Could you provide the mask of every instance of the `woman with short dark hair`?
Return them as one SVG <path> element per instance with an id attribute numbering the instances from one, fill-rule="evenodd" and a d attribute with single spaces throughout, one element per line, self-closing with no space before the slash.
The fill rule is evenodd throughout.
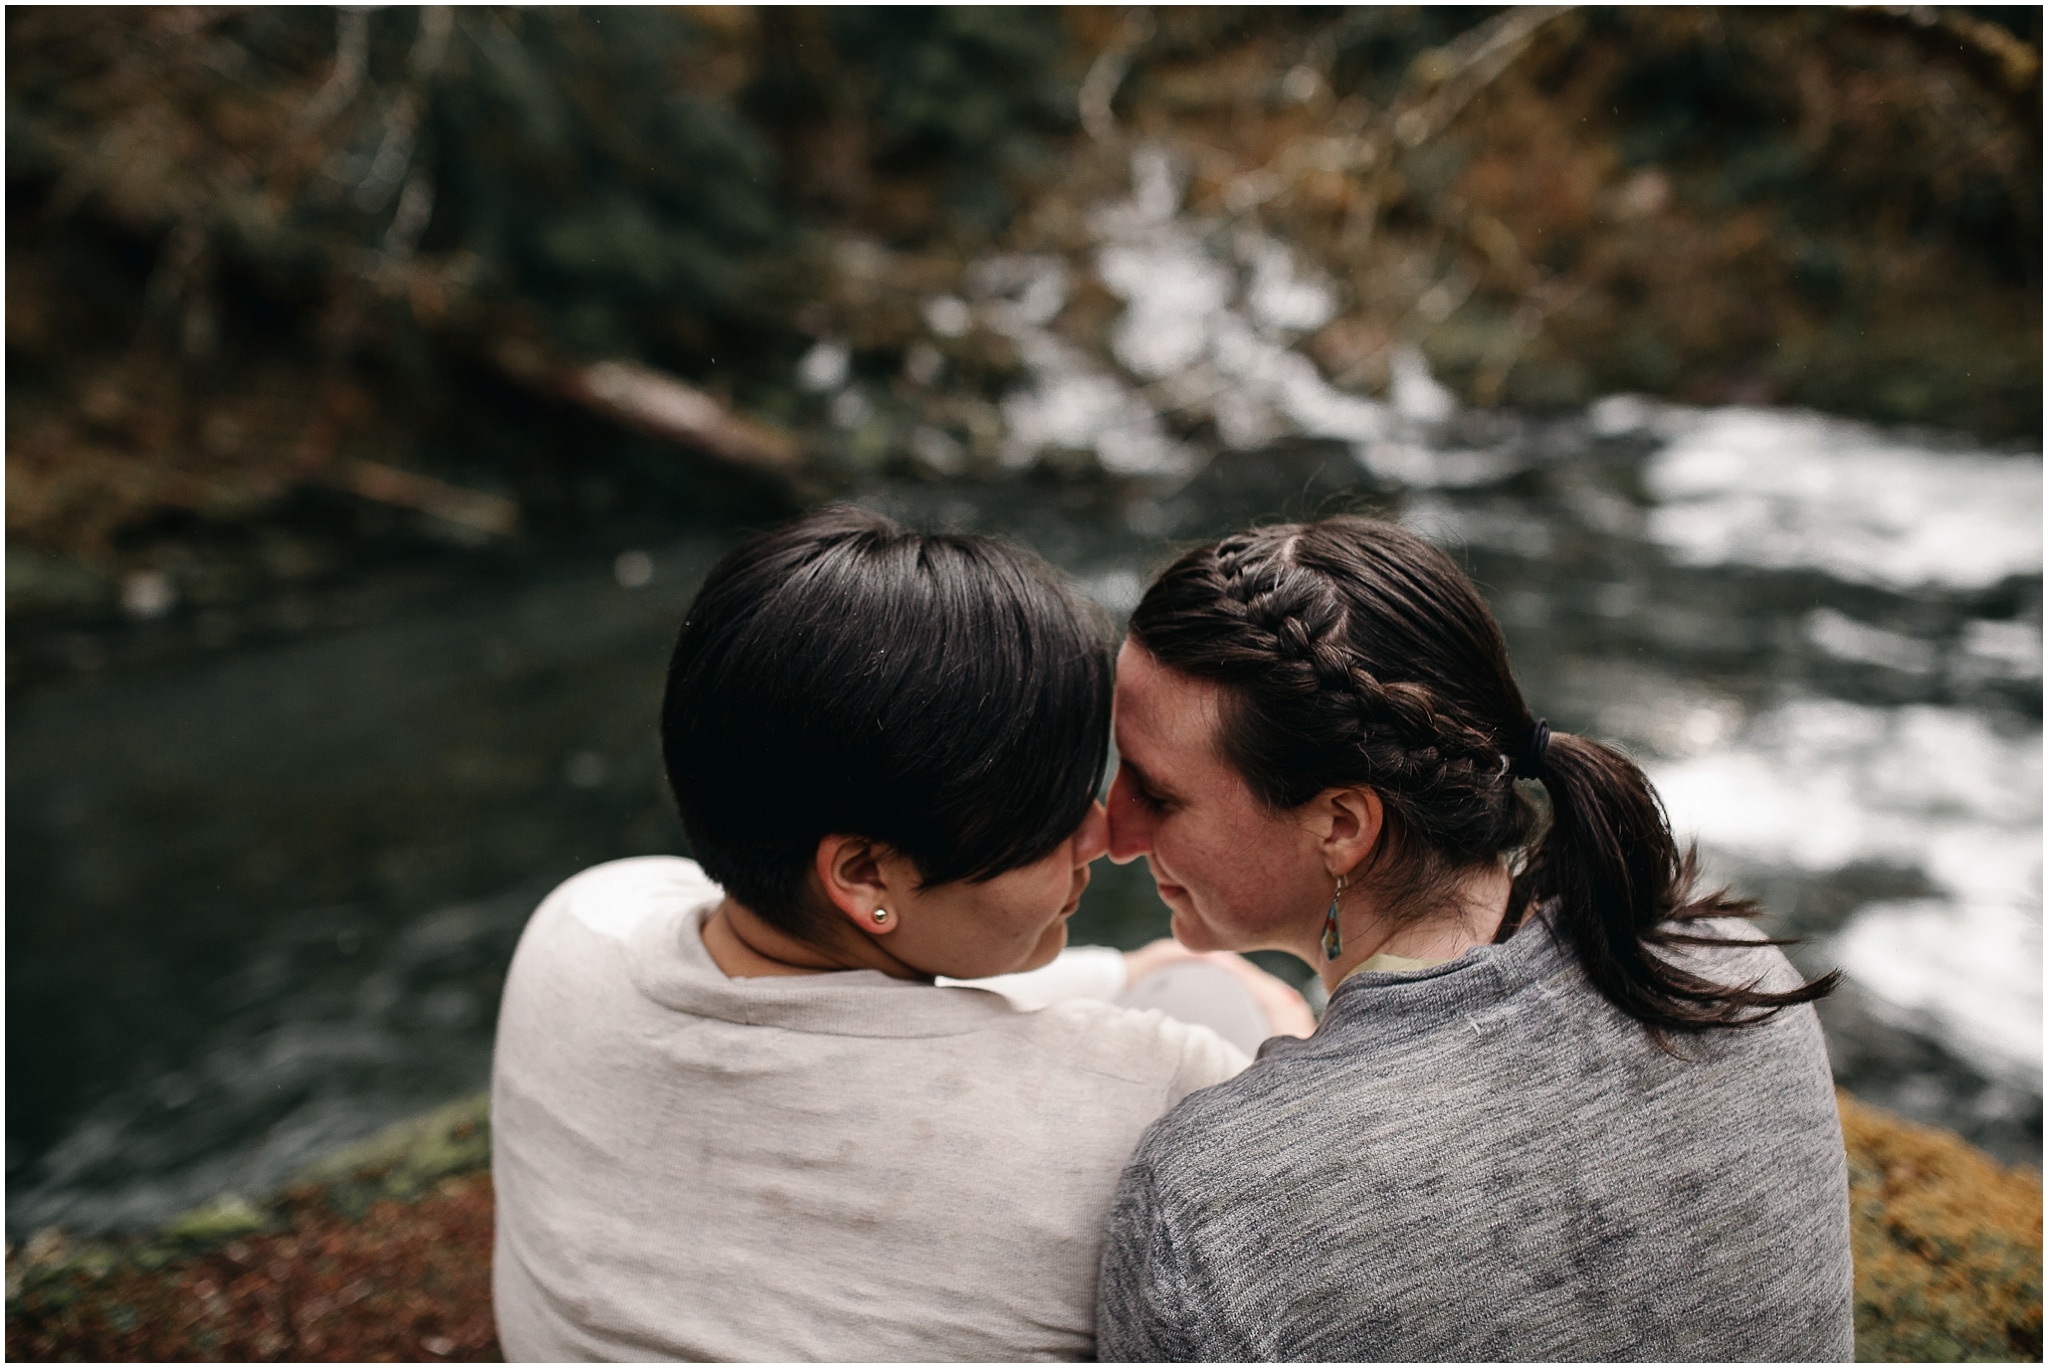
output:
<path id="1" fill-rule="evenodd" d="M 1118 1172 L 1145 1126 L 1180 1097 L 1236 1073 L 1245 1055 L 1205 1028 L 1107 1003 L 1132 976 L 1116 951 L 1060 952 L 1105 829 L 1095 792 L 1106 757 L 1111 691 L 1109 649 L 1098 616 L 1031 556 L 985 538 L 918 535 L 859 509 L 832 509 L 755 539 L 715 568 L 681 627 L 660 723 L 667 774 L 697 861 L 661 857 L 616 861 L 576 875 L 542 903 L 523 936 L 507 978 L 494 1067 L 495 1305 L 509 1359 L 901 1360 L 1081 1358 L 1092 1354 L 1093 1281 L 1103 1221 Z M 997 975 L 996 992 L 946 983 Z"/>
<path id="2" fill-rule="evenodd" d="M 1345 517 L 1247 532 L 1185 554 L 1159 577 L 1135 612 L 1119 664 L 1115 732 L 1121 767 L 1109 800 L 1112 858 L 1148 857 L 1182 943 L 1197 949 L 1286 949 L 1319 966 L 1330 1003 L 1311 1039 L 1269 1042 L 1247 1072 L 1182 1104 L 1150 1131 L 1122 1181 L 1103 1260 L 1097 1334 L 1106 1360 L 1847 1359 L 1853 1351 L 1846 1167 L 1827 1058 L 1812 1003 L 1836 977 L 1805 983 L 1770 941 L 1741 933 L 1754 905 L 1694 888 L 1694 857 L 1680 850 L 1644 774 L 1612 747 L 1551 729 L 1525 706 L 1492 614 L 1450 558 L 1394 524 Z"/>

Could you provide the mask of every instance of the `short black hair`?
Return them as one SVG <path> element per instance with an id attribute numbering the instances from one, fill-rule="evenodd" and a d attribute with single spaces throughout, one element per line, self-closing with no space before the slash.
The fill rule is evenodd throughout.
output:
<path id="1" fill-rule="evenodd" d="M 1084 820 L 1106 764 L 1112 691 L 1109 633 L 1102 613 L 1032 553 L 987 537 L 918 533 L 867 510 L 837 505 L 758 536 L 727 556 L 708 577 L 681 627 L 669 670 L 660 725 L 666 774 L 694 854 L 708 875 L 744 906 L 794 935 L 810 936 L 824 912 L 806 893 L 818 841 L 828 834 L 862 835 L 911 859 L 926 885 L 983 880 L 1044 858 Z"/>

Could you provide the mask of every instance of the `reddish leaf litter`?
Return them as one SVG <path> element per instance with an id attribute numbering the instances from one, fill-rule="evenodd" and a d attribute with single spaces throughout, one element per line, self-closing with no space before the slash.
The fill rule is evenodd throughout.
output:
<path id="1" fill-rule="evenodd" d="M 10 1360 L 487 1361 L 500 1359 L 490 1299 L 492 1188 L 487 1170 L 444 1178 L 415 1200 L 380 1199 L 356 1216 L 339 1211 L 319 1186 L 291 1190 L 274 1204 L 276 1229 L 238 1237 L 209 1250 L 154 1258 L 139 1245 L 130 1257 L 65 1270 L 8 1296 L 6 1348 Z"/>

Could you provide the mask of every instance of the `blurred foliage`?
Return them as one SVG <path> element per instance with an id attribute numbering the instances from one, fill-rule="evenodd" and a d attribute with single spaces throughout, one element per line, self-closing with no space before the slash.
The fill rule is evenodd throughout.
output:
<path id="1" fill-rule="evenodd" d="M 1031 10 L 426 9 L 20 9 L 8 14 L 9 530 L 31 545 L 85 553 L 164 508 L 233 517 L 336 470 L 344 450 L 524 494 L 561 455 L 535 442 L 500 380 L 530 381 L 550 364 L 625 355 L 686 376 L 721 397 L 783 386 L 805 343 L 793 316 L 831 266 L 824 231 L 868 228 L 908 241 L 962 225 L 985 234 L 1003 226 L 1013 186 L 1070 118 L 1058 14 Z"/>
<path id="2" fill-rule="evenodd" d="M 769 322 L 749 315 L 763 262 L 786 248 L 792 225 L 778 200 L 773 153 L 759 132 L 723 102 L 702 97 L 677 78 L 699 44 L 692 24 L 669 12 L 624 7 L 584 13 L 521 9 L 486 16 L 459 10 L 452 19 L 461 64 L 438 86 L 428 127 L 433 145 L 449 154 L 421 158 L 417 176 L 434 176 L 440 188 L 424 253 L 475 253 L 477 290 L 533 308 L 547 333 L 571 351 L 595 355 L 622 351 L 693 368 L 720 328 Z M 334 181 L 358 181 L 375 171 L 368 140 Z M 382 209 L 382 180 L 352 198 Z M 377 16 L 395 22 L 408 18 L 401 10 Z"/>
<path id="3" fill-rule="evenodd" d="M 611 424 L 564 400 L 563 367 L 621 358 L 688 381 L 718 402 L 803 431 L 828 482 L 859 470 L 934 471 L 877 424 L 827 423 L 827 396 L 796 382 L 797 362 L 820 340 L 847 348 L 851 373 L 952 440 L 970 464 L 988 462 L 1018 359 L 1001 336 L 930 328 L 924 308 L 988 250 L 1064 251 L 1080 266 L 1062 330 L 1099 339 L 1117 305 L 1087 277 L 1086 209 L 1125 188 L 1132 145 L 1163 142 L 1192 167 L 1192 210 L 1267 228 L 1322 260 L 1344 307 L 1309 349 L 1338 383 L 1378 391 L 1397 347 L 1415 342 L 1469 402 L 1568 407 L 1617 389 L 1703 402 L 1781 402 L 2023 438 L 2040 426 L 2039 11 L 1391 8 L 1348 9 L 729 8 L 15 9 L 8 12 L 8 529 L 61 599 L 65 561 L 102 563 L 169 527 L 245 521 L 310 488 L 460 507 L 460 490 L 361 473 L 365 460 L 516 502 L 531 525 L 620 506 L 602 481 L 701 505 L 722 478 L 714 462 Z"/>
<path id="4" fill-rule="evenodd" d="M 1333 376 L 1377 388 L 1397 342 L 1419 341 L 1442 376 L 1475 402 L 1572 407 L 1607 392 L 1638 390 L 1696 402 L 1791 402 L 1888 421 L 1935 424 L 1997 437 L 2031 438 L 2040 428 L 2040 12 L 2032 10 L 1718 9 L 1454 10 L 1386 6 L 1331 14 L 1163 11 L 1157 33 L 1136 55 L 1121 103 L 1145 132 L 1181 139 L 1196 167 L 1197 203 L 1264 220 L 1317 253 L 1349 290 L 1349 307 L 1313 347 Z"/>
<path id="5" fill-rule="evenodd" d="M 1045 171 L 1048 143 L 1073 123 L 1067 42 L 1053 11 L 1016 8 L 843 8 L 821 13 L 796 9 L 761 11 L 760 75 L 745 92 L 745 105 L 804 166 L 803 182 L 792 185 L 814 209 L 853 210 L 902 235 L 957 221 L 966 231 L 998 232 L 1009 217 L 1014 175 Z"/>

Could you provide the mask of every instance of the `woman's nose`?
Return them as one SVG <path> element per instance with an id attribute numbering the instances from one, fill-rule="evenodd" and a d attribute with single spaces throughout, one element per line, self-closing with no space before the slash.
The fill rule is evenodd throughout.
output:
<path id="1" fill-rule="evenodd" d="M 1077 867 L 1089 865 L 1109 848 L 1109 829 L 1104 805 L 1100 801 L 1092 803 L 1075 837 L 1074 861 Z"/>
<path id="2" fill-rule="evenodd" d="M 1148 853 L 1151 847 L 1148 817 L 1131 783 L 1120 768 L 1110 790 L 1107 807 L 1107 852 L 1114 863 L 1122 864 Z"/>

